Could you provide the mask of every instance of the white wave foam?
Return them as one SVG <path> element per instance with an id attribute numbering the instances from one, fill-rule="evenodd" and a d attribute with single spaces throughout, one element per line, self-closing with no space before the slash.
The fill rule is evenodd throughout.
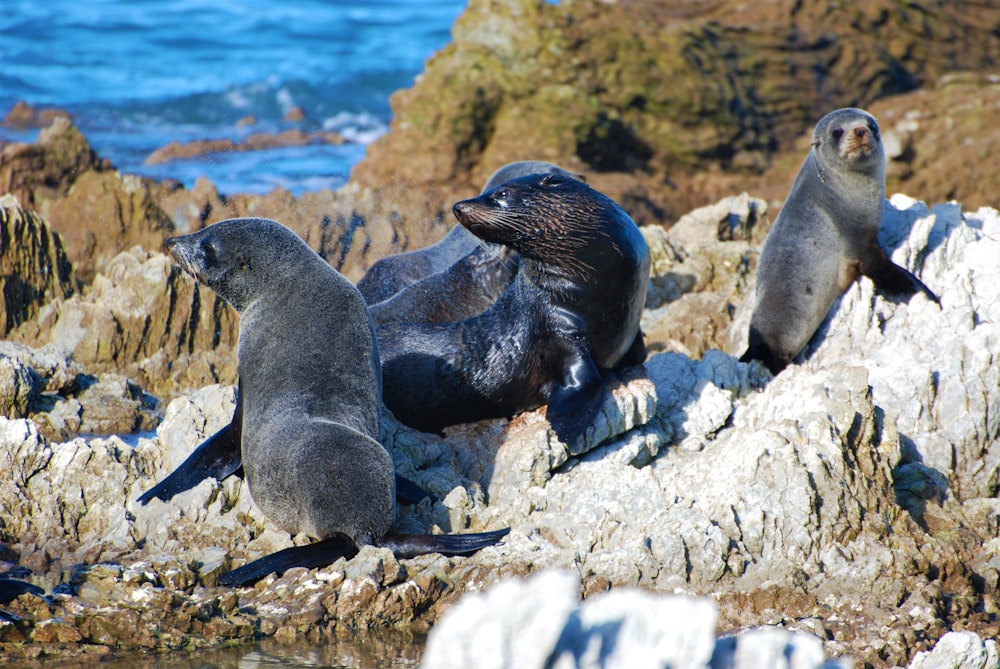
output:
<path id="1" fill-rule="evenodd" d="M 354 113 L 343 111 L 323 121 L 323 130 L 337 132 L 349 141 L 361 144 L 369 144 L 388 132 L 388 124 L 368 112 Z"/>

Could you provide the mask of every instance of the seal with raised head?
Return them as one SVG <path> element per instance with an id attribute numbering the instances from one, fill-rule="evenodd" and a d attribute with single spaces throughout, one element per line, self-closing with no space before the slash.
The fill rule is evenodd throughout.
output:
<path id="1" fill-rule="evenodd" d="M 480 239 L 457 224 L 439 243 L 425 248 L 385 257 L 376 262 L 357 284 L 371 307 L 372 316 L 376 323 L 396 321 L 419 322 L 442 322 L 460 320 L 482 313 L 496 300 L 513 278 L 518 266 L 517 254 L 509 248 Z M 483 189 L 484 193 L 507 181 L 531 174 L 561 174 L 568 177 L 581 178 L 552 163 L 537 161 L 518 161 L 504 165 L 492 174 Z"/>
<path id="2" fill-rule="evenodd" d="M 561 440 L 570 445 L 585 432 L 599 410 L 607 391 L 601 372 L 619 367 L 624 360 L 640 362 L 646 355 L 638 322 L 644 305 L 650 266 L 649 250 L 639 228 L 614 201 L 579 180 L 559 174 L 534 174 L 508 181 L 478 197 L 456 203 L 452 209 L 460 223 L 481 239 L 510 247 L 520 255 L 520 267 L 513 282 L 487 311 L 466 320 L 444 323 L 385 323 L 376 327 L 382 357 L 386 404 L 400 421 L 422 430 L 437 431 L 448 425 L 513 414 L 547 404 L 547 418 Z"/>
<path id="3" fill-rule="evenodd" d="M 249 491 L 256 505 L 278 526 L 292 534 L 303 533 L 319 541 L 266 556 L 219 578 L 224 585 L 239 585 L 294 566 L 319 566 L 356 552 L 359 546 L 373 544 L 389 547 L 402 557 L 431 552 L 467 554 L 497 542 L 507 531 L 462 535 L 402 535 L 392 532 L 395 509 L 395 478 L 391 457 L 380 443 L 381 365 L 370 316 L 358 290 L 286 227 L 272 220 L 247 218 L 223 221 L 189 235 L 167 239 L 167 248 L 181 266 L 227 301 L 241 315 L 237 355 L 240 384 L 240 453 Z"/>
<path id="4" fill-rule="evenodd" d="M 881 224 L 885 189 L 885 156 L 877 120 L 863 109 L 845 108 L 833 111 L 820 120 L 814 131 L 811 149 L 798 173 L 789 194 L 764 242 L 756 272 L 756 302 L 749 327 L 748 346 L 740 361 L 760 360 L 776 375 L 800 353 L 818 329 L 836 299 L 860 276 L 868 276 L 880 292 L 890 296 L 909 296 L 920 291 L 936 303 L 939 298 L 911 272 L 891 262 L 876 238 Z"/>

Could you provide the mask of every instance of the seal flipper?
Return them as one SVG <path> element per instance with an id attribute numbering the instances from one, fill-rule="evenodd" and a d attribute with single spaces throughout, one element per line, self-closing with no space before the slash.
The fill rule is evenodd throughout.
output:
<path id="1" fill-rule="evenodd" d="M 871 259 L 862 265 L 862 274 L 870 278 L 879 291 L 889 296 L 907 296 L 922 292 L 940 307 L 940 298 L 932 291 L 918 278 L 914 274 L 892 262 L 876 242 L 875 248 L 871 249 Z"/>
<path id="2" fill-rule="evenodd" d="M 221 481 L 229 476 L 240 472 L 242 468 L 242 454 L 241 449 L 243 410 L 241 383 L 238 379 L 234 415 L 229 425 L 219 430 L 196 448 L 187 459 L 162 481 L 141 495 L 137 500 L 144 505 L 156 497 L 168 502 L 174 496 L 198 485 L 202 480 L 211 477 Z"/>
<path id="3" fill-rule="evenodd" d="M 195 487 L 203 480 L 210 477 L 221 480 L 242 470 L 242 457 L 240 447 L 241 422 L 235 419 L 232 423 L 214 434 L 195 449 L 184 462 L 163 480 L 137 499 L 144 505 L 156 497 L 168 502 L 175 495 Z"/>
<path id="4" fill-rule="evenodd" d="M 557 437 L 573 451 L 578 441 L 595 419 L 606 399 L 608 390 L 591 356 L 585 335 L 586 326 L 580 317 L 564 309 L 558 309 L 555 313 L 555 326 L 551 330 L 554 337 L 562 341 L 563 347 L 562 356 L 555 374 L 559 381 L 553 384 L 548 392 L 546 416 Z"/>
<path id="5" fill-rule="evenodd" d="M 351 558 L 358 553 L 358 548 L 347 536 L 336 535 L 327 539 L 310 544 L 288 548 L 266 556 L 221 575 L 218 580 L 220 585 L 238 587 L 251 584 L 272 573 L 280 574 L 292 568 L 303 567 L 310 569 L 327 566 L 341 557 Z M 430 553 L 438 553 L 450 556 L 472 554 L 483 548 L 493 545 L 509 533 L 510 527 L 495 531 L 478 533 L 431 535 L 399 534 L 391 533 L 380 542 L 379 546 L 389 548 L 397 558 L 408 558 Z"/>
<path id="6" fill-rule="evenodd" d="M 781 356 L 774 352 L 754 326 L 751 325 L 748 336 L 748 347 L 738 360 L 747 364 L 753 360 L 760 360 L 776 377 L 792 360 Z"/>
<path id="7" fill-rule="evenodd" d="M 429 492 L 414 482 L 396 473 L 395 477 L 396 497 L 396 501 L 403 504 L 411 505 L 416 504 L 426 498 L 436 502 L 436 498 Z"/>
<path id="8" fill-rule="evenodd" d="M 410 534 L 399 534 L 392 532 L 377 544 L 390 549 L 397 558 L 410 558 L 429 553 L 437 553 L 448 556 L 470 555 L 486 547 L 494 545 L 509 533 L 510 527 L 499 530 L 477 533 L 426 535 Z"/>
<path id="9" fill-rule="evenodd" d="M 353 557 L 358 551 L 356 545 L 347 536 L 336 535 L 327 539 L 313 543 L 289 548 L 276 552 L 220 575 L 218 581 L 221 586 L 238 587 L 251 584 L 272 573 L 280 574 L 294 567 L 317 568 L 331 564 L 341 557 Z"/>

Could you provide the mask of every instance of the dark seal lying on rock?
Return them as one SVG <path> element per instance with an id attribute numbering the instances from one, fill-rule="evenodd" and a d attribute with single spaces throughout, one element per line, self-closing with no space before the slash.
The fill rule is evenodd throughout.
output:
<path id="1" fill-rule="evenodd" d="M 43 596 L 45 593 L 44 589 L 36 585 L 22 580 L 6 577 L 0 577 L 0 604 L 9 602 L 24 594 L 29 593 L 38 596 Z"/>
<path id="2" fill-rule="evenodd" d="M 370 305 L 373 319 L 377 324 L 395 321 L 406 322 L 444 322 L 461 320 L 480 314 L 490 307 L 512 281 L 518 267 L 518 254 L 509 247 L 479 239 L 460 225 L 456 225 L 439 243 L 426 248 L 386 257 L 376 262 L 357 284 Z M 491 175 L 482 192 L 486 192 L 507 181 L 531 174 L 559 174 L 569 177 L 580 178 L 552 163 L 537 161 L 519 161 L 504 165 Z"/>
<path id="3" fill-rule="evenodd" d="M 763 245 L 756 273 L 756 300 L 749 330 L 748 347 L 741 361 L 761 360 L 775 375 L 785 368 L 806 346 L 838 297 L 861 275 L 869 277 L 879 291 L 890 296 L 908 296 L 920 291 L 937 303 L 938 297 L 909 271 L 891 262 L 876 238 L 881 224 L 885 189 L 885 155 L 876 119 L 861 109 L 846 108 L 832 112 L 821 119 L 814 131 L 812 147 L 795 180 L 789 195 Z"/>
<path id="4" fill-rule="evenodd" d="M 234 219 L 218 223 L 191 235 L 168 239 L 167 248 L 181 266 L 232 305 L 241 317 L 237 356 L 240 391 L 238 428 L 227 431 L 221 442 L 239 441 L 241 459 L 252 500 L 278 526 L 292 534 L 304 533 L 319 542 L 280 551 L 225 574 L 219 580 L 225 585 L 240 585 L 295 566 L 316 567 L 355 553 L 360 545 L 389 546 L 400 558 L 425 553 L 468 554 L 497 542 L 508 530 L 466 535 L 403 535 L 392 532 L 396 488 L 392 459 L 380 443 L 381 368 L 371 320 L 359 291 L 292 232 L 279 223 L 264 219 Z"/>
<path id="5" fill-rule="evenodd" d="M 528 175 L 505 183 L 476 198 L 457 203 L 453 209 L 458 220 L 475 235 L 490 242 L 508 246 L 522 256 L 515 280 L 485 313 L 462 321 L 445 323 L 386 323 L 377 327 L 383 366 L 386 404 L 402 422 L 425 431 L 439 431 L 445 426 L 494 417 L 506 417 L 548 403 L 547 418 L 561 440 L 569 445 L 582 435 L 598 413 L 607 393 L 602 372 L 640 362 L 646 357 L 639 324 L 651 266 L 645 238 L 628 215 L 614 201 L 577 179 L 556 173 Z"/>

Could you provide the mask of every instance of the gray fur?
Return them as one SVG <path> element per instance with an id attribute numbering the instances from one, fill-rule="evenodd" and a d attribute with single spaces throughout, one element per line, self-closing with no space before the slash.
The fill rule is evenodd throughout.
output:
<path id="1" fill-rule="evenodd" d="M 168 239 L 168 248 L 181 265 L 232 305 L 241 315 L 237 362 L 244 411 L 241 450 L 248 485 L 255 503 L 276 524 L 291 534 L 304 533 L 319 540 L 343 533 L 359 545 L 373 544 L 390 530 L 394 514 L 395 481 L 392 461 L 380 442 L 381 366 L 371 320 L 359 291 L 290 230 L 276 222 L 264 219 L 231 219 L 183 237 Z"/>
<path id="2" fill-rule="evenodd" d="M 757 269 L 756 303 L 750 324 L 749 348 L 743 359 L 760 359 L 776 374 L 801 352 L 826 316 L 836 299 L 862 274 L 872 278 L 878 288 L 890 294 L 910 294 L 918 289 L 937 299 L 914 275 L 891 263 L 877 243 L 877 235 L 881 222 L 885 190 L 885 154 L 876 120 L 862 109 L 846 108 L 829 113 L 816 125 L 811 149 L 797 175 L 790 192 L 763 245 Z"/>

